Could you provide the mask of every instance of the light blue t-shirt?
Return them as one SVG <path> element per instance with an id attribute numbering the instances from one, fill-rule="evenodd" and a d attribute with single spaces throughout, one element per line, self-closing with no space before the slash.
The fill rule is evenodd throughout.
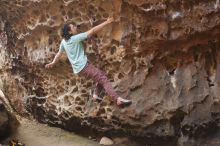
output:
<path id="1" fill-rule="evenodd" d="M 81 33 L 70 37 L 70 39 L 68 40 L 63 39 L 60 44 L 60 51 L 65 51 L 70 62 L 72 66 L 73 70 L 74 73 L 76 74 L 80 72 L 85 66 L 87 62 L 87 56 L 85 55 L 84 48 L 81 42 L 87 38 L 87 33 L 85 32 L 86 33 Z"/>

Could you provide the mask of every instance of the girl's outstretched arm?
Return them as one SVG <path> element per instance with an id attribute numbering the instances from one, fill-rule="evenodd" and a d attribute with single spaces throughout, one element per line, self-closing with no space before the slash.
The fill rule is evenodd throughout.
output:
<path id="1" fill-rule="evenodd" d="M 104 29 L 102 28 L 109 24 L 113 22 L 114 20 L 114 18 L 113 17 L 109 17 L 107 20 L 100 24 L 94 27 L 88 31 L 86 32 L 88 36 L 89 37 L 90 37 L 94 34 L 101 30 L 102 29 Z"/>

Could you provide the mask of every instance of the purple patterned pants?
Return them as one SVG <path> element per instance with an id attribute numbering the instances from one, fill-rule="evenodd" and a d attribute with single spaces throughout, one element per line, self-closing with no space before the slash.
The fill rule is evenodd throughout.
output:
<path id="1" fill-rule="evenodd" d="M 105 73 L 91 64 L 89 63 L 88 63 L 79 74 L 80 75 L 91 78 L 93 81 L 97 82 L 96 87 L 94 92 L 99 96 L 100 93 L 103 88 L 104 88 L 107 94 L 108 94 L 115 102 L 118 97 L 118 95 L 114 90 L 112 86 Z"/>

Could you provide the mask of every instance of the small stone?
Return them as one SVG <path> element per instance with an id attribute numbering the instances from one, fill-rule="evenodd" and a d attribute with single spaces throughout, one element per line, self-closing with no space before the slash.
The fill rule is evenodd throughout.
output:
<path id="1" fill-rule="evenodd" d="M 110 138 L 106 137 L 102 137 L 99 144 L 103 145 L 107 145 L 105 146 L 109 145 L 113 145 L 114 143 Z"/>

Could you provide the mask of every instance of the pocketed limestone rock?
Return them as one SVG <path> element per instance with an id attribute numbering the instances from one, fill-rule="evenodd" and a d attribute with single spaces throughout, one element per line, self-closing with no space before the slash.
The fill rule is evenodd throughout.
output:
<path id="1" fill-rule="evenodd" d="M 220 15 L 219 2 L 215 0 L 198 0 L 192 1 L 186 0 L 178 1 L 172 0 L 168 1 L 160 0 L 117 0 L 69 1 L 65 0 L 49 1 L 35 0 L 21 1 L 2 1 L 0 7 L 1 36 L 0 41 L 0 75 L 4 85 L 5 93 L 18 112 L 23 110 L 22 101 L 27 98 L 26 107 L 38 121 L 69 130 L 85 134 L 90 133 L 134 137 L 144 145 L 159 146 L 163 145 L 176 146 L 190 146 L 199 145 L 212 140 L 218 141 L 220 88 L 220 53 L 219 49 L 220 43 Z M 115 22 L 84 42 L 86 53 L 91 63 L 105 71 L 116 91 L 122 96 L 132 100 L 132 105 L 127 108 L 119 109 L 105 93 L 102 103 L 95 103 L 91 100 L 89 91 L 94 89 L 95 84 L 92 80 L 72 74 L 71 66 L 65 56 L 52 70 L 45 70 L 44 65 L 52 60 L 58 50 L 61 39 L 59 33 L 62 24 L 68 21 L 76 23 L 79 27 L 79 32 L 83 32 L 105 20 L 109 15 L 114 16 Z"/>

